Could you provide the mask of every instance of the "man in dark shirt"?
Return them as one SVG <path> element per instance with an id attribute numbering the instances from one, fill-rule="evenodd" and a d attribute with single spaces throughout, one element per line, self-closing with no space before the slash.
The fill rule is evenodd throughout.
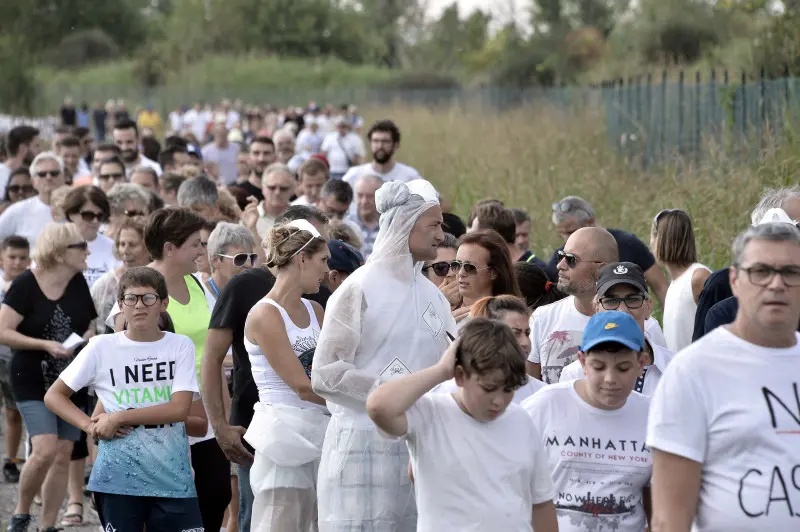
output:
<path id="1" fill-rule="evenodd" d="M 707 327 L 708 316 L 713 308 L 723 301 L 732 298 L 733 294 L 730 286 L 729 277 L 729 266 L 712 273 L 706 281 L 698 299 L 693 332 L 692 341 L 696 341 L 710 331 Z"/>
<path id="2" fill-rule="evenodd" d="M 60 110 L 61 124 L 63 126 L 75 127 L 77 122 L 77 113 L 74 105 L 71 98 L 65 98 L 64 104 Z"/>
<path id="3" fill-rule="evenodd" d="M 648 284 L 659 301 L 663 304 L 669 284 L 665 274 L 657 264 L 647 245 L 632 233 L 617 229 L 605 228 L 617 241 L 620 262 L 631 262 L 638 265 L 644 273 Z M 570 235 L 579 229 L 596 225 L 595 214 L 593 209 L 587 201 L 577 196 L 568 196 L 553 204 L 553 221 L 560 236 L 566 241 Z M 554 252 L 548 265 L 548 275 L 557 278 L 558 252 L 563 250 L 563 246 Z"/>
<path id="4" fill-rule="evenodd" d="M 270 137 L 256 137 L 250 145 L 249 150 L 249 163 L 251 172 L 248 180 L 236 183 L 236 185 L 246 190 L 249 196 L 253 196 L 260 202 L 264 200 L 261 183 L 263 174 L 266 168 L 277 160 L 276 149 L 274 143 Z"/>
<path id="5" fill-rule="evenodd" d="M 253 499 L 249 474 L 253 459 L 252 452 L 241 439 L 253 418 L 253 407 L 259 401 L 257 388 L 253 380 L 249 357 L 244 345 L 244 324 L 250 309 L 272 289 L 276 279 L 265 267 L 251 269 L 234 276 L 222 291 L 217 301 L 212 314 L 202 362 L 201 372 L 204 389 L 203 399 L 209 420 L 214 429 L 218 443 L 229 460 L 240 465 L 238 479 L 240 495 L 239 516 L 239 530 L 249 530 Z M 277 221 L 280 223 L 301 219 L 309 220 L 327 239 L 327 218 L 313 206 L 291 206 Z M 233 385 L 230 419 L 225 421 L 220 375 L 224 358 L 231 346 L 234 360 Z M 331 292 L 325 287 L 321 287 L 320 293 L 304 296 L 318 302 L 327 300 Z"/>

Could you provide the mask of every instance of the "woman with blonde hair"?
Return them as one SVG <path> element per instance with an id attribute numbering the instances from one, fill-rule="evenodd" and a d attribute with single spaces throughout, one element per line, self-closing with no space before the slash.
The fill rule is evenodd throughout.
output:
<path id="1" fill-rule="evenodd" d="M 0 308 L 0 343 L 12 347 L 11 383 L 14 396 L 31 440 L 32 451 L 23 467 L 17 504 L 9 523 L 9 531 L 25 531 L 31 520 L 30 507 L 36 494 L 41 490 L 42 510 L 39 519 L 39 530 L 55 531 L 55 521 L 67 490 L 68 467 L 74 443 L 80 438 L 81 431 L 60 419 L 45 407 L 44 394 L 60 373 L 72 360 L 72 347 L 94 335 L 93 321 L 97 316 L 83 271 L 87 268 L 88 243 L 75 225 L 51 223 L 39 234 L 33 257 L 37 266 L 24 272 L 13 281 Z"/>
<path id="2" fill-rule="evenodd" d="M 302 294 L 312 294 L 318 292 L 328 273 L 329 248 L 318 230 L 308 220 L 297 220 L 270 228 L 266 238 L 267 266 L 276 273 L 275 284 L 268 294 L 251 309 L 246 320 L 244 343 L 250 358 L 252 374 L 259 393 L 259 401 L 245 437 L 255 450 L 255 459 L 250 472 L 250 482 L 255 499 L 251 523 L 251 531 L 309 531 L 317 529 L 317 476 L 324 438 L 329 418 L 325 400 L 313 392 L 310 378 L 312 361 L 323 320 L 323 308 L 318 304 L 303 298 Z"/>
<path id="3" fill-rule="evenodd" d="M 663 331 L 667 342 L 667 346 L 672 352 L 677 352 L 691 344 L 698 299 L 711 270 L 697 261 L 697 253 L 694 233 L 691 219 L 685 211 L 678 209 L 666 209 L 658 213 L 653 220 L 651 235 L 651 248 L 659 265 L 666 269 L 671 279 L 664 302 L 663 317 Z"/>

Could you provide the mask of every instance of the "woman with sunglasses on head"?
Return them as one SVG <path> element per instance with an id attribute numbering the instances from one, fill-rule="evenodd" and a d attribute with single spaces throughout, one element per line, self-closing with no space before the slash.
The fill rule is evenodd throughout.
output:
<path id="1" fill-rule="evenodd" d="M 75 224 L 89 245 L 90 255 L 88 259 L 88 268 L 83 272 L 90 287 L 102 276 L 118 267 L 120 263 L 114 255 L 114 241 L 106 236 L 99 233 L 101 225 L 108 220 L 110 209 L 108 199 L 103 191 L 98 187 L 87 185 L 72 190 L 66 197 L 62 206 L 66 220 Z"/>
<path id="2" fill-rule="evenodd" d="M 20 167 L 11 172 L 6 188 L 3 200 L 0 204 L 0 213 L 4 212 L 7 206 L 32 197 L 37 193 L 31 182 L 31 176 L 28 167 Z"/>
<path id="3" fill-rule="evenodd" d="M 298 220 L 273 227 L 267 235 L 267 266 L 276 272 L 275 284 L 268 294 L 254 305 L 248 315 L 244 330 L 244 344 L 249 355 L 253 377 L 259 394 L 254 416 L 244 437 L 255 449 L 255 459 L 249 474 L 254 497 L 251 531 L 308 531 L 317 529 L 317 473 L 329 417 L 325 400 L 312 391 L 311 366 L 323 320 L 322 306 L 301 296 L 318 292 L 328 273 L 329 248 L 318 230 L 308 220 Z"/>
<path id="4" fill-rule="evenodd" d="M 126 219 L 118 226 L 114 242 L 115 250 L 115 256 L 121 260 L 122 265 L 106 273 L 92 285 L 90 290 L 98 315 L 97 325 L 99 333 L 107 332 L 106 320 L 118 299 L 117 289 L 119 280 L 124 272 L 133 267 L 144 266 L 150 262 L 150 255 L 144 243 L 144 225 L 133 219 Z"/>
<path id="5" fill-rule="evenodd" d="M 664 302 L 663 315 L 663 331 L 666 338 L 668 348 L 673 352 L 677 352 L 691 344 L 694 327 L 694 321 L 700 294 L 711 271 L 707 266 L 697 262 L 697 253 L 692 223 L 688 213 L 679 209 L 667 209 L 658 213 L 653 221 L 651 232 L 651 247 L 659 265 L 666 269 L 671 279 Z"/>
<path id="6" fill-rule="evenodd" d="M 57 418 L 44 404 L 44 393 L 72 359 L 72 348 L 65 347 L 64 342 L 75 335 L 87 339 L 96 332 L 92 324 L 97 315 L 83 272 L 87 267 L 88 245 L 80 230 L 73 223 L 51 224 L 40 233 L 33 255 L 36 266 L 17 277 L 11 285 L 0 308 L 0 343 L 12 347 L 11 376 L 12 390 L 32 444 L 32 451 L 22 470 L 18 503 L 9 522 L 9 531 L 21 532 L 26 530 L 31 520 L 31 505 L 36 494 L 41 491 L 42 509 L 39 519 L 39 531 L 54 531 L 57 516 L 67 490 L 68 469 L 74 442 L 80 439 L 80 430 Z"/>
<path id="7" fill-rule="evenodd" d="M 47 152 L 38 153 L 31 164 L 30 171 L 33 185 L 37 192 L 36 196 L 19 201 L 8 207 L 0 216 L 0 240 L 12 235 L 22 236 L 30 242 L 31 249 L 35 248 L 36 240 L 40 232 L 53 221 L 51 203 L 51 196 L 54 190 L 65 185 L 63 160 L 53 152 Z"/>
<path id="8" fill-rule="evenodd" d="M 464 235 L 460 240 L 455 260 L 451 261 L 450 270 L 456 277 L 462 304 L 452 312 L 457 322 L 468 316 L 474 303 L 484 297 L 506 294 L 520 297 L 520 292 L 507 245 L 501 236 L 493 230 L 478 230 Z"/>

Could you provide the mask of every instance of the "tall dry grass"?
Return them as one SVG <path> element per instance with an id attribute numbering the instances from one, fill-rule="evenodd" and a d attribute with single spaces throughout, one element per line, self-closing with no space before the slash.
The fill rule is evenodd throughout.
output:
<path id="1" fill-rule="evenodd" d="M 599 225 L 630 230 L 648 243 L 652 218 L 663 208 L 683 208 L 693 217 L 701 261 L 713 267 L 721 267 L 729 263 L 729 248 L 734 236 L 748 225 L 750 212 L 765 188 L 797 183 L 800 176 L 800 141 L 781 141 L 751 164 L 744 164 L 721 151 L 711 149 L 702 164 L 692 166 L 678 161 L 660 168 L 642 169 L 623 160 L 609 141 L 601 111 L 587 109 L 566 112 L 549 106 L 535 106 L 502 113 L 487 109 L 444 108 L 435 109 L 396 105 L 365 111 L 368 119 L 391 118 L 400 126 L 403 137 L 398 159 L 414 166 L 452 201 L 454 211 L 465 219 L 476 200 L 489 197 L 500 199 L 508 206 L 525 208 L 532 217 L 531 248 L 541 257 L 548 258 L 560 242 L 551 222 L 551 204 L 566 195 L 578 195 L 590 201 L 596 212 Z"/>

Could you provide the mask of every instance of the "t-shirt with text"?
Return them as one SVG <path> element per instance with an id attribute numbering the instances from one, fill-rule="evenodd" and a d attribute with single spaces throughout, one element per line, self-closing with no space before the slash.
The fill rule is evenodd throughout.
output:
<path id="1" fill-rule="evenodd" d="M 107 413 L 162 405 L 170 402 L 172 393 L 181 391 L 198 392 L 195 368 L 195 346 L 188 337 L 165 332 L 163 338 L 155 342 L 136 342 L 129 339 L 124 332 L 93 337 L 59 378 L 71 389 L 76 390 L 91 385 Z M 174 498 L 192 498 L 196 495 L 189 462 L 188 443 L 184 422 L 165 425 L 152 425 L 138 426 L 128 435 L 122 438 L 100 441 L 97 458 L 92 471 L 88 487 L 91 491 L 123 495 Z"/>
<path id="2" fill-rule="evenodd" d="M 800 334 L 795 334 L 796 346 L 783 349 L 761 347 L 741 339 L 723 326 L 714 330 L 677 354 L 665 373 L 653 398 L 648 431 L 648 446 L 702 464 L 702 480 L 694 527 L 697 532 L 723 531 L 727 532 L 799 530 L 800 501 Z"/>
<path id="3" fill-rule="evenodd" d="M 525 401 L 521 407 L 527 411 L 541 435 L 541 442 L 546 450 L 557 496 L 555 502 L 560 532 L 642 532 L 647 524 L 643 504 L 643 489 L 649 485 L 652 468 L 651 452 L 645 445 L 649 398 L 635 392 L 631 393 L 624 406 L 617 410 L 601 410 L 586 403 L 575 390 L 575 381 L 548 386 Z"/>

